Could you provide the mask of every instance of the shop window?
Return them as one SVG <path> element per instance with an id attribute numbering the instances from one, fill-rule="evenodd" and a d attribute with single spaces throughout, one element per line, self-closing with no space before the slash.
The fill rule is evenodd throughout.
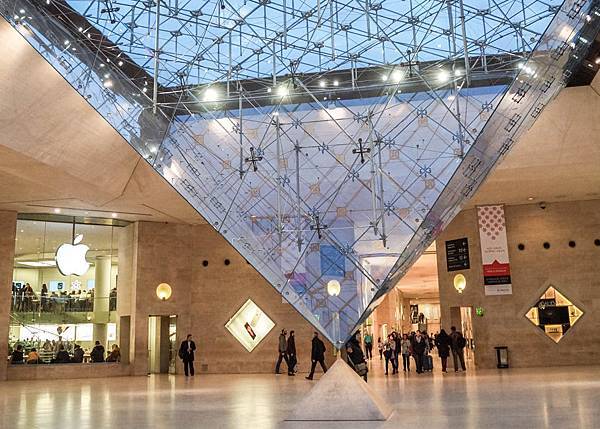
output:
<path id="1" fill-rule="evenodd" d="M 526 317 L 536 326 L 540 329 L 550 338 L 557 343 L 561 340 L 570 328 L 583 316 L 584 312 L 569 300 L 566 296 L 561 293 L 553 286 L 549 286 L 548 288 L 533 307 L 526 313 Z"/>
<path id="2" fill-rule="evenodd" d="M 275 325 L 273 321 L 250 299 L 231 317 L 225 326 L 230 333 L 250 352 L 265 338 Z"/>

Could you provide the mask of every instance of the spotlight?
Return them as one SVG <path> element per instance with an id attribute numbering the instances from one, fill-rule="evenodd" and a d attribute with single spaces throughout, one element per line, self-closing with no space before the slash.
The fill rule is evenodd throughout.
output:
<path id="1" fill-rule="evenodd" d="M 119 61 L 118 64 L 118 66 L 122 66 L 123 65 L 123 61 Z"/>
<path id="2" fill-rule="evenodd" d="M 268 87 L 267 89 L 267 93 L 271 93 L 272 92 L 272 88 Z"/>
<path id="3" fill-rule="evenodd" d="M 279 96 L 284 97 L 288 95 L 289 95 L 289 91 L 287 87 L 282 85 L 278 88 L 277 93 Z"/>
<path id="4" fill-rule="evenodd" d="M 404 75 L 401 70 L 397 70 L 393 72 L 393 77 L 396 82 L 400 82 L 403 79 Z"/>
<path id="5" fill-rule="evenodd" d="M 319 83 L 319 86 L 322 88 L 326 86 L 326 82 L 323 80 L 322 79 Z"/>
<path id="6" fill-rule="evenodd" d="M 103 84 L 104 87 L 107 88 L 111 88 L 113 84 L 112 85 L 112 81 L 108 80 L 106 80 Z"/>
<path id="7" fill-rule="evenodd" d="M 385 81 L 384 82 L 388 80 L 388 76 L 386 75 L 382 75 L 381 79 L 383 80 L 381 81 Z"/>
<path id="8" fill-rule="evenodd" d="M 113 213 L 111 214 L 112 218 L 115 218 L 119 215 L 117 213 Z"/>
<path id="9" fill-rule="evenodd" d="M 54 213 L 60 213 L 61 211 L 61 209 L 59 208 L 55 208 L 54 211 Z"/>
<path id="10" fill-rule="evenodd" d="M 450 77 L 448 71 L 444 70 L 440 70 L 439 74 L 438 75 L 438 80 L 443 83 L 448 81 Z"/>
<path id="11" fill-rule="evenodd" d="M 339 82 L 338 80 L 334 80 L 333 83 L 333 85 L 337 87 L 338 85 L 339 87 Z"/>
<path id="12" fill-rule="evenodd" d="M 207 88 L 204 93 L 203 100 L 203 101 L 208 102 L 213 102 L 217 100 L 218 98 L 218 93 L 215 89 L 211 88 Z"/>

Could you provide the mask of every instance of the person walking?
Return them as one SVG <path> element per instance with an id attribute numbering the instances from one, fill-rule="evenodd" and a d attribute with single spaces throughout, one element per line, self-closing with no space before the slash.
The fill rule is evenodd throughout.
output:
<path id="1" fill-rule="evenodd" d="M 317 363 L 319 363 L 325 374 L 327 372 L 327 368 L 324 361 L 326 348 L 324 343 L 319 337 L 318 333 L 314 331 L 314 336 L 312 340 L 311 359 L 311 369 L 310 374 L 305 378 L 312 381 Z"/>
<path id="2" fill-rule="evenodd" d="M 275 369 L 275 374 L 280 374 L 280 367 L 283 359 L 286 363 L 289 369 L 289 362 L 287 354 L 287 341 L 286 337 L 287 333 L 285 329 L 282 329 L 279 337 L 278 348 L 278 358 Z"/>
<path id="3" fill-rule="evenodd" d="M 423 373 L 423 361 L 427 345 L 425 339 L 418 329 L 412 342 L 413 355 L 415 360 L 417 373 L 419 374 Z"/>
<path id="4" fill-rule="evenodd" d="M 435 339 L 435 345 L 438 351 L 438 354 L 441 360 L 442 370 L 443 373 L 447 373 L 447 360 L 449 356 L 450 352 L 451 343 L 451 339 L 444 329 L 442 329 Z"/>
<path id="5" fill-rule="evenodd" d="M 409 339 L 407 334 L 403 334 L 401 342 L 401 351 L 403 363 L 403 371 L 405 372 L 409 372 L 410 370 L 410 364 L 411 346 L 411 342 Z"/>
<path id="6" fill-rule="evenodd" d="M 355 335 L 346 343 L 347 360 L 349 364 L 355 371 L 358 375 L 364 378 L 365 382 L 367 382 L 368 368 L 365 357 L 360 346 L 359 336 L 361 332 L 357 331 Z"/>
<path id="7" fill-rule="evenodd" d="M 383 353 L 385 357 L 385 375 L 389 375 L 388 374 L 389 363 L 391 362 L 392 366 L 392 374 L 395 374 L 397 371 L 397 363 L 395 360 L 395 355 L 396 355 L 395 351 L 396 343 L 392 335 L 390 333 L 387 340 L 384 345 L 384 351 Z"/>
<path id="8" fill-rule="evenodd" d="M 373 341 L 373 336 L 369 333 L 367 332 L 364 336 L 365 349 L 366 355 L 366 359 L 372 359 Z"/>
<path id="9" fill-rule="evenodd" d="M 194 365 L 196 346 L 191 334 L 188 334 L 185 340 L 181 343 L 178 354 L 181 359 L 182 359 L 184 367 L 184 372 L 185 376 L 194 376 Z"/>
<path id="10" fill-rule="evenodd" d="M 383 358 L 384 344 L 381 339 L 381 337 L 378 337 L 378 350 L 380 358 L 381 361 Z"/>
<path id="11" fill-rule="evenodd" d="M 295 367 L 297 363 L 296 349 L 295 342 L 295 335 L 294 330 L 291 330 L 288 337 L 287 342 L 287 347 L 286 351 L 288 358 L 288 376 L 295 376 Z"/>
<path id="12" fill-rule="evenodd" d="M 466 341 L 464 337 L 460 331 L 457 331 L 456 327 L 452 326 L 450 335 L 451 341 L 451 348 L 453 359 L 455 372 L 458 372 L 458 366 L 459 360 L 462 371 L 466 371 L 466 367 L 464 357 L 464 349 L 466 345 Z"/>

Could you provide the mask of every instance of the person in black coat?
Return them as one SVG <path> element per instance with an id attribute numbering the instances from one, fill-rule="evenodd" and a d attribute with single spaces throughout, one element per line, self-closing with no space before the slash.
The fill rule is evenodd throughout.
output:
<path id="1" fill-rule="evenodd" d="M 60 346 L 54 362 L 57 363 L 70 363 L 71 359 L 69 353 L 65 350 L 64 345 L 61 344 Z"/>
<path id="2" fill-rule="evenodd" d="M 288 357 L 288 376 L 295 376 L 295 367 L 297 363 L 296 349 L 295 342 L 295 334 L 293 330 L 291 330 L 288 337 L 287 342 L 287 348 L 286 352 Z"/>
<path id="3" fill-rule="evenodd" d="M 74 363 L 82 363 L 83 361 L 84 356 L 84 352 L 80 345 L 79 344 L 75 344 L 74 348 L 73 357 L 71 358 L 71 362 Z"/>
<path id="4" fill-rule="evenodd" d="M 412 342 L 413 354 L 415 360 L 417 371 L 419 374 L 423 372 L 423 361 L 425 353 L 427 347 L 427 343 L 425 337 L 421 335 L 421 331 L 417 331 Z"/>
<path id="5" fill-rule="evenodd" d="M 319 337 L 318 333 L 314 331 L 314 336 L 312 341 L 311 360 L 312 362 L 310 375 L 305 378 L 312 381 L 317 363 L 319 363 L 325 374 L 327 372 L 327 368 L 325 364 L 325 352 L 326 350 L 325 345 Z"/>
<path id="6" fill-rule="evenodd" d="M 22 345 L 18 344 L 12 353 L 10 358 L 11 364 L 23 364 L 24 362 L 24 356 L 23 349 Z"/>
<path id="7" fill-rule="evenodd" d="M 443 328 L 435 339 L 435 344 L 437 348 L 439 357 L 440 355 L 442 366 L 442 372 L 447 373 L 447 360 L 450 354 L 451 340 L 450 336 L 446 332 Z"/>
<path id="8" fill-rule="evenodd" d="M 95 345 L 90 354 L 90 356 L 92 363 L 95 363 L 104 362 L 104 356 L 105 350 L 103 345 L 101 345 L 99 341 L 95 341 Z"/>
<path id="9" fill-rule="evenodd" d="M 196 349 L 196 345 L 192 339 L 192 335 L 188 334 L 185 340 L 181 343 L 179 351 L 179 356 L 182 360 L 184 365 L 184 370 L 185 376 L 194 376 L 194 354 Z"/>
<path id="10" fill-rule="evenodd" d="M 366 382 L 367 378 L 368 369 L 366 366 L 366 362 L 364 354 L 360 345 L 360 341 L 359 339 L 360 333 L 358 330 L 353 337 L 346 343 L 346 347 L 347 357 L 348 362 L 359 375 L 363 377 Z"/>

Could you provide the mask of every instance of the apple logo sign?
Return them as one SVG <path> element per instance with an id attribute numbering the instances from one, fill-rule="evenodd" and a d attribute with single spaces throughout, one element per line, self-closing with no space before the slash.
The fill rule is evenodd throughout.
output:
<path id="1" fill-rule="evenodd" d="M 73 244 L 65 243 L 59 246 L 56 252 L 55 259 L 58 269 L 61 274 L 66 276 L 73 275 L 81 276 L 87 272 L 90 265 L 86 260 L 86 254 L 90 248 L 86 245 L 80 244 L 84 236 L 80 234 L 73 239 Z"/>

